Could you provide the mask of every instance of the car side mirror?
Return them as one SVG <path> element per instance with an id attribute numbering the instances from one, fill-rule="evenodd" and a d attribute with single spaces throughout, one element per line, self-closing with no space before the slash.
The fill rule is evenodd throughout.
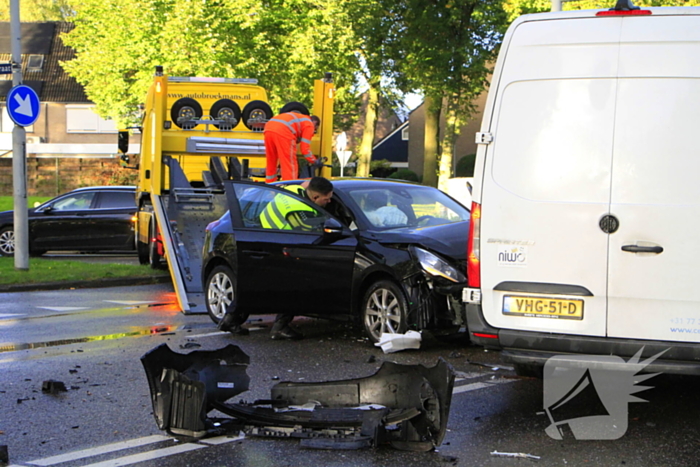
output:
<path id="1" fill-rule="evenodd" d="M 333 218 L 329 218 L 324 222 L 323 227 L 324 235 L 329 236 L 337 236 L 343 234 L 343 226 L 340 222 Z"/>

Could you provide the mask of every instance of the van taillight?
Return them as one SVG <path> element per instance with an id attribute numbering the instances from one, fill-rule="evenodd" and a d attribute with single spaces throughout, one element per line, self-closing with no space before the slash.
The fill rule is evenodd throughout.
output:
<path id="1" fill-rule="evenodd" d="M 469 229 L 467 254 L 467 272 L 468 286 L 475 288 L 480 287 L 480 229 L 481 207 L 478 203 L 472 202 L 471 217 Z"/>
<path id="2" fill-rule="evenodd" d="M 595 14 L 598 16 L 606 16 L 610 17 L 629 16 L 645 16 L 652 15 L 652 12 L 649 10 L 642 10 L 638 9 L 636 10 L 613 10 L 601 11 Z"/>

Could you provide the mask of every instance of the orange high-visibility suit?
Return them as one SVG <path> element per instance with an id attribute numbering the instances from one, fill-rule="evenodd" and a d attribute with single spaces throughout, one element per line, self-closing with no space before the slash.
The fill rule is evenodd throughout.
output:
<path id="1" fill-rule="evenodd" d="M 264 129 L 264 139 L 266 155 L 266 183 L 277 181 L 277 169 L 278 161 L 281 168 L 281 180 L 293 180 L 298 178 L 297 143 L 300 143 L 302 156 L 311 164 L 317 161 L 311 151 L 310 144 L 315 131 L 315 126 L 309 116 L 294 112 L 278 114 L 267 122 Z"/>

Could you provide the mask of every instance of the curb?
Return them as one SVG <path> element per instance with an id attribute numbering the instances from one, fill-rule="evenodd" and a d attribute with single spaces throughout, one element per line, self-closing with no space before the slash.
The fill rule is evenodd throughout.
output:
<path id="1" fill-rule="evenodd" d="M 84 288 L 93 288 L 156 284 L 165 283 L 171 283 L 170 275 L 160 275 L 158 276 L 136 277 L 138 278 L 129 277 L 109 278 L 87 281 L 70 281 L 24 284 L 0 285 L 0 293 L 24 292 L 33 291 L 56 290 Z"/>

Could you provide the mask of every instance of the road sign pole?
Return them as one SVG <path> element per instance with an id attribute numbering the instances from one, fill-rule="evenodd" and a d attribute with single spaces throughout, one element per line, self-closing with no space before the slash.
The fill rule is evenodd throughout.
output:
<path id="1" fill-rule="evenodd" d="M 26 132 L 23 126 L 15 124 L 13 131 L 13 188 L 14 210 L 14 228 L 15 246 L 14 265 L 17 270 L 29 270 L 28 225 L 28 208 L 26 188 L 27 181 L 26 176 Z M 11 43 L 13 78 L 13 86 L 22 85 L 21 62 L 21 34 L 19 4 L 19 0 L 11 0 Z M 9 109 L 10 103 L 8 99 L 7 104 Z"/>

